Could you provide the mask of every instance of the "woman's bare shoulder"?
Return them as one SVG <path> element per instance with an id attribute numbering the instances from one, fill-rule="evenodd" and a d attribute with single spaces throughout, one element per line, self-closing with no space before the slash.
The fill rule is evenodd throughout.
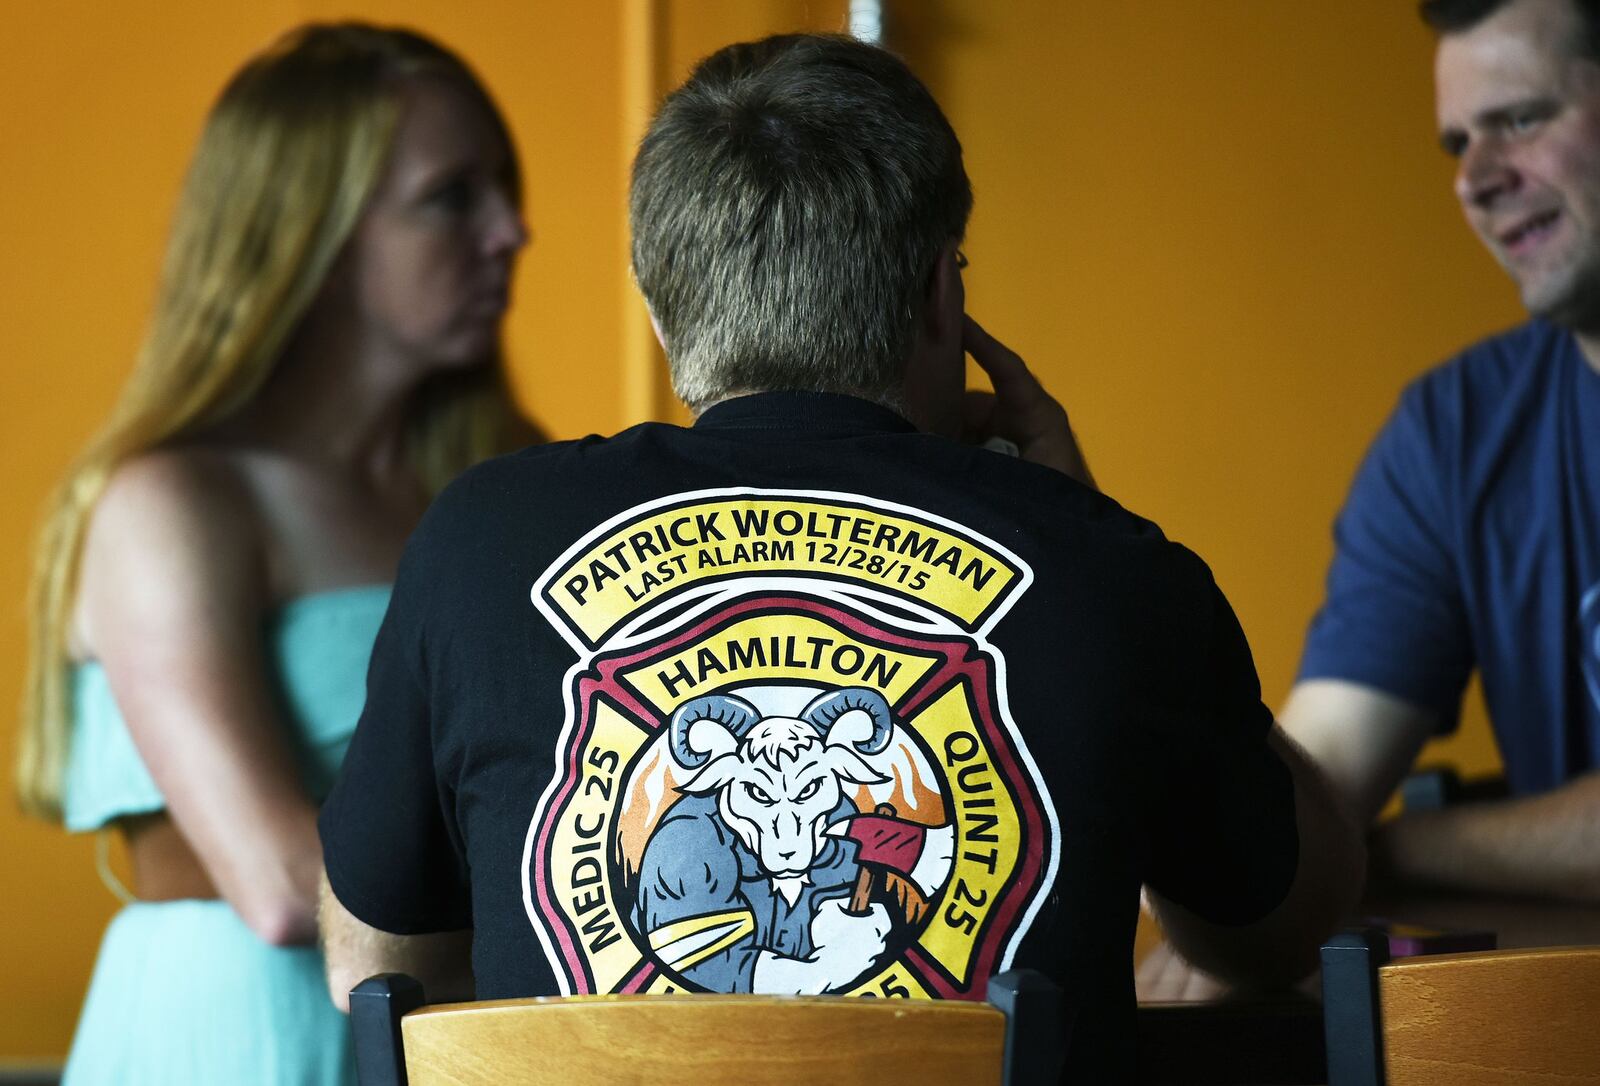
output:
<path id="1" fill-rule="evenodd" d="M 265 602 L 265 560 L 258 512 L 250 483 L 233 455 L 207 447 L 174 447 L 147 451 L 124 462 L 112 473 L 91 514 L 83 550 L 74 631 L 79 652 L 94 652 L 99 632 L 130 608 L 153 616 L 175 609 L 186 612 L 227 610 L 242 616 L 257 614 Z"/>
<path id="2" fill-rule="evenodd" d="M 120 464 L 110 477 L 91 517 L 90 546 L 99 534 L 119 552 L 153 542 L 182 551 L 221 548 L 231 552 L 247 550 L 258 541 L 257 510 L 251 486 L 235 455 L 225 451 L 199 445 L 149 450 Z"/>

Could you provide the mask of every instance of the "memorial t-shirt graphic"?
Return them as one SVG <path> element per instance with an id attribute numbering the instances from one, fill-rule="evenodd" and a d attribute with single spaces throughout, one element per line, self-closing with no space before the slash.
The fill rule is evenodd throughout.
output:
<path id="1" fill-rule="evenodd" d="M 553 779 L 540 798 L 525 843 L 522 874 L 526 910 L 565 993 L 714 991 L 982 998 L 989 975 L 1007 968 L 1057 875 L 1059 833 L 1053 803 L 1007 707 L 1005 663 L 987 635 L 1032 581 L 1032 571 L 1007 549 L 962 525 L 907 507 L 842 493 L 715 490 L 674 495 L 627 510 L 574 543 L 533 585 L 532 601 L 579 655 L 565 680 L 566 714 Z"/>

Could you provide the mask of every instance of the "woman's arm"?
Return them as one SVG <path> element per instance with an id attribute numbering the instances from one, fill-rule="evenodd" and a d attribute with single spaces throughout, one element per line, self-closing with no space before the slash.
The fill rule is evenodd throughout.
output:
<path id="1" fill-rule="evenodd" d="M 314 806 L 304 794 L 266 670 L 261 624 L 267 599 L 265 554 L 249 493 L 228 463 L 202 452 L 166 451 L 142 455 L 119 469 L 96 507 L 85 546 L 75 625 L 84 648 L 103 665 L 131 736 L 176 822 L 222 895 L 253 931 L 274 945 L 307 944 L 316 938 L 316 885 L 321 866 Z"/>

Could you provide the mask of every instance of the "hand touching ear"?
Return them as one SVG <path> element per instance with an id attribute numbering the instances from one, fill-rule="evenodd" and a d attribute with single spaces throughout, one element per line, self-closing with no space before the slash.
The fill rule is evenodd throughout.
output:
<path id="1" fill-rule="evenodd" d="M 1022 458 L 1059 470 L 1087 486 L 1097 488 L 1070 425 L 1066 411 L 1037 380 L 1020 357 L 985 331 L 971 316 L 964 317 L 963 348 L 992 379 L 994 393 L 968 390 L 963 407 L 963 439 L 976 443 L 998 436 L 1016 445 Z"/>

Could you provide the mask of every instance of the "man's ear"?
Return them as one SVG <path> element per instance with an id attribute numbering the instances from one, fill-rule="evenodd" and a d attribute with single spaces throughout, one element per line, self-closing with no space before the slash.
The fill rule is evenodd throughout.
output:
<path id="1" fill-rule="evenodd" d="M 916 334 L 906 361 L 900 393 L 906 417 L 925 432 L 958 439 L 961 432 L 961 412 L 965 382 L 965 354 L 963 341 L 965 297 L 956 243 L 953 239 L 940 253 L 927 277 L 922 311 L 916 326 Z"/>
<path id="2" fill-rule="evenodd" d="M 646 302 L 646 307 L 652 329 L 658 343 L 665 352 L 665 344 L 663 334 L 658 320 L 651 307 Z"/>
<path id="3" fill-rule="evenodd" d="M 961 341 L 965 308 L 965 296 L 957 243 L 953 241 L 942 249 L 928 278 L 922 318 L 922 335 L 930 345 Z"/>

